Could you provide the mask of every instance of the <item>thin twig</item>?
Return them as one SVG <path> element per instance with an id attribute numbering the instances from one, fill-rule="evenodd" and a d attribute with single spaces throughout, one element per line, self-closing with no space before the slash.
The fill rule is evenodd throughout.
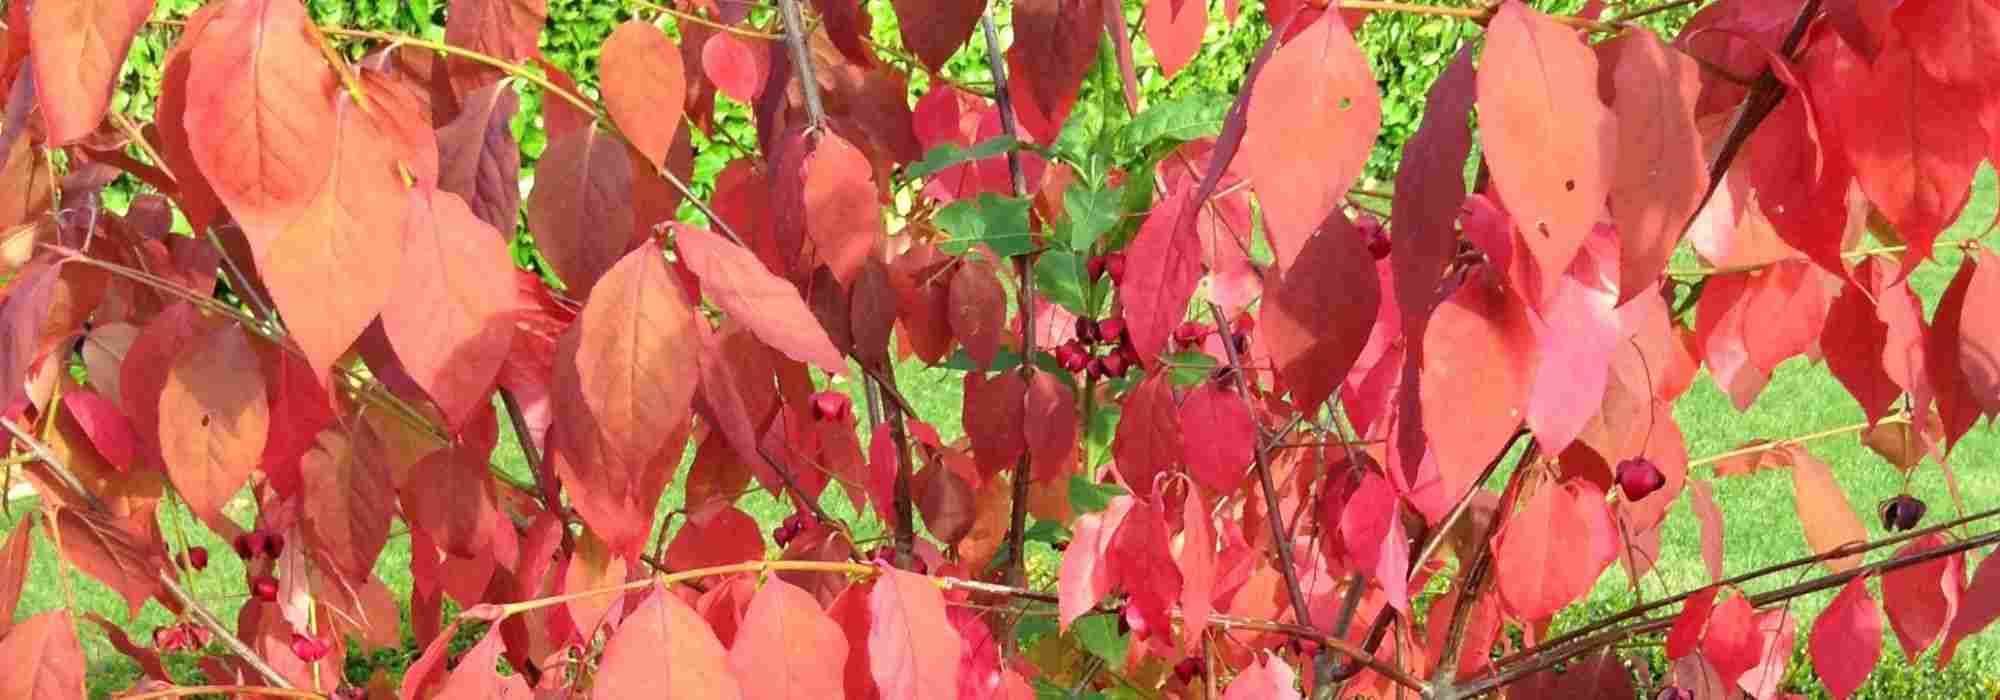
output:
<path id="1" fill-rule="evenodd" d="M 1869 428 L 1870 424 L 1865 422 L 1833 428 L 1791 438 L 1744 447 L 1693 460 L 1688 463 L 1687 468 L 1691 469 L 1712 464 L 1739 457 L 1756 454 L 1816 440 L 1858 432 Z M 1909 418 L 1903 414 L 1883 418 L 1875 425 L 1888 425 L 1908 422 Z"/>
<path id="2" fill-rule="evenodd" d="M 804 98 L 809 130 L 816 131 L 823 127 L 826 118 L 809 50 L 806 44 L 803 17 L 796 0 L 779 0 L 785 27 L 785 37 Z"/>
<path id="3" fill-rule="evenodd" d="M 294 687 L 285 677 L 221 623 L 218 618 L 198 601 L 172 577 L 168 571 L 163 570 L 156 574 L 156 579 L 168 593 L 178 601 L 184 608 L 192 613 L 196 622 L 205 628 L 230 651 L 260 676 L 270 686 L 289 689 Z"/>
<path id="4" fill-rule="evenodd" d="M 1007 541 L 1008 566 L 1007 581 L 1016 587 L 1025 583 L 1025 535 L 1029 484 L 1032 468 L 1032 454 L 1025 452 L 1018 458 L 1012 482 L 1012 500 Z M 989 66 L 993 76 L 995 97 L 1003 134 L 1009 137 L 1018 137 L 1018 125 L 1005 63 L 1000 50 L 998 33 L 989 10 L 982 12 L 981 21 L 988 52 Z M 1026 255 L 1014 258 L 1017 277 L 1020 281 L 1017 302 L 1021 317 L 1020 348 L 1022 359 L 1019 370 L 1024 385 L 1031 383 L 1034 372 L 1032 357 L 1035 346 L 1035 282 Z M 1028 189 L 1018 150 L 1010 149 L 1005 156 L 1015 197 L 1027 198 Z"/>
<path id="5" fill-rule="evenodd" d="M 1753 131 L 1778 105 L 1785 95 L 1786 87 L 1777 78 L 1773 69 L 1768 66 L 1763 69 L 1741 105 L 1731 126 L 1708 170 L 1709 185 L 1683 228 L 1690 228 L 1722 183 L 1725 175 Z M 1795 19 L 1778 53 L 1788 59 L 1794 54 L 1810 22 L 1818 13 L 1820 0 L 1806 0 Z"/>

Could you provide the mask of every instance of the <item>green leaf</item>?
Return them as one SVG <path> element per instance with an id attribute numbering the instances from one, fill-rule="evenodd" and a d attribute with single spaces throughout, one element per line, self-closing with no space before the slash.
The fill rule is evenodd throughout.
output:
<path id="1" fill-rule="evenodd" d="M 1064 238 L 1072 250 L 1080 252 L 1089 251 L 1099 238 L 1117 226 L 1123 216 L 1121 188 L 1091 189 L 1078 185 L 1070 188 L 1064 193 L 1065 225 L 1068 235 Z"/>
<path id="2" fill-rule="evenodd" d="M 1028 217 L 1030 204 L 1027 200 L 1004 197 L 985 192 L 975 199 L 959 199 L 934 216 L 935 223 L 952 236 L 938 243 L 939 249 L 949 255 L 960 256 L 967 254 L 975 244 L 985 244 L 997 257 L 1004 258 L 1030 253 L 1034 248 Z"/>
<path id="3" fill-rule="evenodd" d="M 1178 386 L 1184 387 L 1197 385 L 1211 378 L 1219 364 L 1213 356 L 1194 350 L 1171 353 L 1165 359 L 1171 369 L 1171 379 Z"/>
<path id="4" fill-rule="evenodd" d="M 927 177 L 957 164 L 995 157 L 1017 149 L 1021 144 L 1013 137 L 1004 134 L 974 145 L 970 148 L 963 148 L 954 143 L 944 143 L 930 150 L 921 161 L 909 166 L 904 173 L 911 179 Z"/>
<path id="5" fill-rule="evenodd" d="M 1183 142 L 1219 133 L 1225 116 L 1230 106 L 1230 101 L 1213 94 L 1196 94 L 1156 104 L 1143 111 L 1121 130 L 1120 139 L 1126 150 L 1141 149 L 1161 141 Z"/>
<path id="6" fill-rule="evenodd" d="M 1073 509 L 1080 513 L 1097 512 L 1105 509 L 1113 497 L 1127 493 L 1124 488 L 1115 484 L 1094 482 L 1080 475 L 1072 475 L 1069 484 L 1069 499 Z"/>
<path id="7" fill-rule="evenodd" d="M 1058 522 L 1051 520 L 1035 520 L 1027 529 L 1024 534 L 1024 539 L 1028 541 L 1038 541 L 1053 545 L 1070 539 L 1071 533 Z"/>
<path id="8" fill-rule="evenodd" d="M 1079 618 L 1071 626 L 1071 631 L 1084 649 L 1104 660 L 1115 668 L 1122 668 L 1126 657 L 1129 640 L 1118 632 L 1118 626 L 1113 614 L 1094 614 Z"/>
<path id="9" fill-rule="evenodd" d="M 1043 253 L 1034 265 L 1034 271 L 1037 291 L 1046 298 L 1080 316 L 1091 316 L 1090 297 L 1083 281 L 1088 268 L 1084 258 L 1068 252 L 1051 250 Z"/>
<path id="10" fill-rule="evenodd" d="M 963 371 L 975 371 L 980 369 L 971 360 L 962 347 L 956 349 L 942 362 L 938 366 L 942 368 Z M 1021 358 L 1018 353 L 1006 347 L 998 348 L 993 364 L 988 370 L 995 372 L 1014 369 L 1020 366 Z"/>
<path id="11" fill-rule="evenodd" d="M 1085 451 L 1087 463 L 1092 470 L 1108 462 L 1111 456 L 1111 446 L 1121 412 L 1117 406 L 1104 406 L 1097 409 L 1089 418 L 1085 427 Z M 1114 380 L 1113 387 L 1118 384 Z"/>
<path id="12" fill-rule="evenodd" d="M 1060 634 L 1058 622 L 1055 617 L 1047 616 L 1027 615 L 1019 618 L 1015 625 L 1015 632 L 1020 648 L 1030 648 L 1034 642 L 1044 637 Z"/>

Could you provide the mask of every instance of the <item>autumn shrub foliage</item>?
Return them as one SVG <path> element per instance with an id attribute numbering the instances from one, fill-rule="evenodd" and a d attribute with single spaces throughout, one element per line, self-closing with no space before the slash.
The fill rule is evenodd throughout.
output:
<path id="1" fill-rule="evenodd" d="M 1258 13 L 1220 4 L 1235 29 L 1269 35 L 1222 120 L 1138 100 L 1135 70 L 1179 71 L 1197 56 L 1210 15 L 1202 0 L 1150 0 L 1135 27 L 1107 0 L 893 0 L 900 36 L 882 37 L 856 0 L 644 4 L 603 43 L 599 76 L 568 76 L 538 55 L 543 0 L 451 0 L 443 41 L 315 24 L 298 0 L 216 0 L 181 24 L 151 119 L 111 110 L 119 67 L 150 0 L 11 2 L 3 51 L 7 280 L 0 312 L 0 403 L 18 470 L 42 500 L 0 550 L 0 658 L 0 697 L 81 695 L 80 634 L 104 634 L 145 671 L 144 693 L 190 685 L 265 697 L 1016 698 L 1118 687 L 1145 697 L 1731 697 L 1776 697 L 1797 643 L 1831 696 L 1850 694 L 1893 641 L 1910 658 L 1939 646 L 1938 662 L 2000 614 L 1990 503 L 1926 504 L 1908 496 L 1857 513 L 1808 440 L 1860 433 L 1894 469 L 1939 464 L 2000 404 L 2000 257 L 1976 240 L 1938 241 L 2000 136 L 2000 6 L 1985 0 L 1714 0 L 1671 38 L 1639 28 L 1640 5 L 1554 17 L 1513 0 L 1477 7 L 1271 0 Z M 1672 407 L 1702 369 L 1746 408 L 1785 359 L 1821 359 L 1869 420 L 1690 459 Z M 1352 29 L 1387 11 L 1483 28 L 1437 79 L 1388 193 L 1351 191 L 1378 134 L 1382 102 Z M 1743 573 L 1723 570 L 1720 510 L 1694 468 L 1789 471 L 1808 556 Z M 35 530 L 54 542 L 63 567 L 178 617 L 137 643 L 107 619 L 54 612 L 13 620 Z M 1556 629 L 1550 622 L 1608 575 L 1637 589 L 1656 559 L 1665 515 L 1694 512 L 1713 584 Z M 686 183 L 720 98 L 751 105 L 757 137 L 700 198 Z M 896 369 L 928 366 L 963 373 L 962 440 L 918 411 Z M 245 561 L 241 612 L 227 620 L 187 592 L 216 556 Z M 404 612 L 421 651 L 401 679 L 343 677 L 348 653 L 399 644 Z M 525 189 L 510 120 L 524 90 L 542 95 L 548 143 Z M 1930 319 L 1906 279 L 1946 244 L 1964 250 Z M 407 531 L 414 589 L 402 600 L 374 575 L 387 541 Z M 191 550 L 156 514 L 181 503 L 234 551 Z M 522 215 L 555 287 L 511 265 L 507 244 Z M 749 491 L 773 493 L 796 510 L 769 534 L 739 505 Z M 1129 119 L 1069 121 L 1090 75 L 1111 77 L 1095 96 Z M 959 51 L 989 59 L 991 80 L 954 81 L 936 71 Z M 529 474 L 489 466 L 504 423 L 530 460 Z M 126 175 L 146 190 L 122 213 L 102 206 L 101 188 Z M 1618 645 L 1664 634 L 1664 666 L 1624 656 Z M 1788 599 L 1836 588 L 1824 614 L 1801 620 Z M 192 651 L 201 678 L 171 675 L 159 654 Z M 1159 66 L 1134 65 L 1137 32 Z M 1870 542 L 1862 516 L 1898 534 Z"/>

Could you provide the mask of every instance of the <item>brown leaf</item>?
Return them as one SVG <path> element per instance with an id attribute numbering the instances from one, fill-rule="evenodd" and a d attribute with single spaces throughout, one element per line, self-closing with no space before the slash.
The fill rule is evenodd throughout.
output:
<path id="1" fill-rule="evenodd" d="M 1864 543 L 1868 540 L 1867 530 L 1853 510 L 1828 466 L 1799 448 L 1790 448 L 1793 493 L 1800 522 L 1804 529 L 1807 541 L 1815 553 L 1826 554 L 1844 545 Z M 1863 559 L 1859 553 L 1821 562 L 1832 572 L 1839 573 L 1859 565 Z"/>
<path id="2" fill-rule="evenodd" d="M 626 147 L 615 138 L 593 127 L 562 136 L 551 135 L 549 143 L 537 164 L 535 185 L 527 197 L 527 218 L 538 247 L 573 298 L 587 298 L 599 279 L 646 235 L 636 230 L 632 209 L 633 175 Z"/>

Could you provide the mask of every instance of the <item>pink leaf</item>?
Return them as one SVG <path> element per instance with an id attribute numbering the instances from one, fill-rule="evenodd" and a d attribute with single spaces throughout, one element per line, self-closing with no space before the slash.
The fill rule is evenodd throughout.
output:
<path id="1" fill-rule="evenodd" d="M 1860 686 L 1878 663 L 1882 653 L 1882 620 L 1875 602 L 1869 595 L 1866 577 L 1856 577 L 1847 584 L 1815 621 L 1809 642 L 1809 650 L 1816 673 L 1834 699 L 1848 697 Z"/>
<path id="2" fill-rule="evenodd" d="M 869 596 L 870 625 L 867 646 L 871 674 L 884 698 L 936 698 L 957 697 L 963 640 L 947 618 L 944 601 L 939 588 L 924 576 L 885 567 Z"/>
<path id="3" fill-rule="evenodd" d="M 1244 166 L 1260 199 L 1278 270 L 1289 270 L 1314 231 L 1337 212 L 1370 153 L 1381 123 L 1381 100 L 1366 57 L 1338 12 L 1325 14 L 1276 51 L 1254 85 L 1248 104 L 1248 129 L 1243 147 Z"/>

